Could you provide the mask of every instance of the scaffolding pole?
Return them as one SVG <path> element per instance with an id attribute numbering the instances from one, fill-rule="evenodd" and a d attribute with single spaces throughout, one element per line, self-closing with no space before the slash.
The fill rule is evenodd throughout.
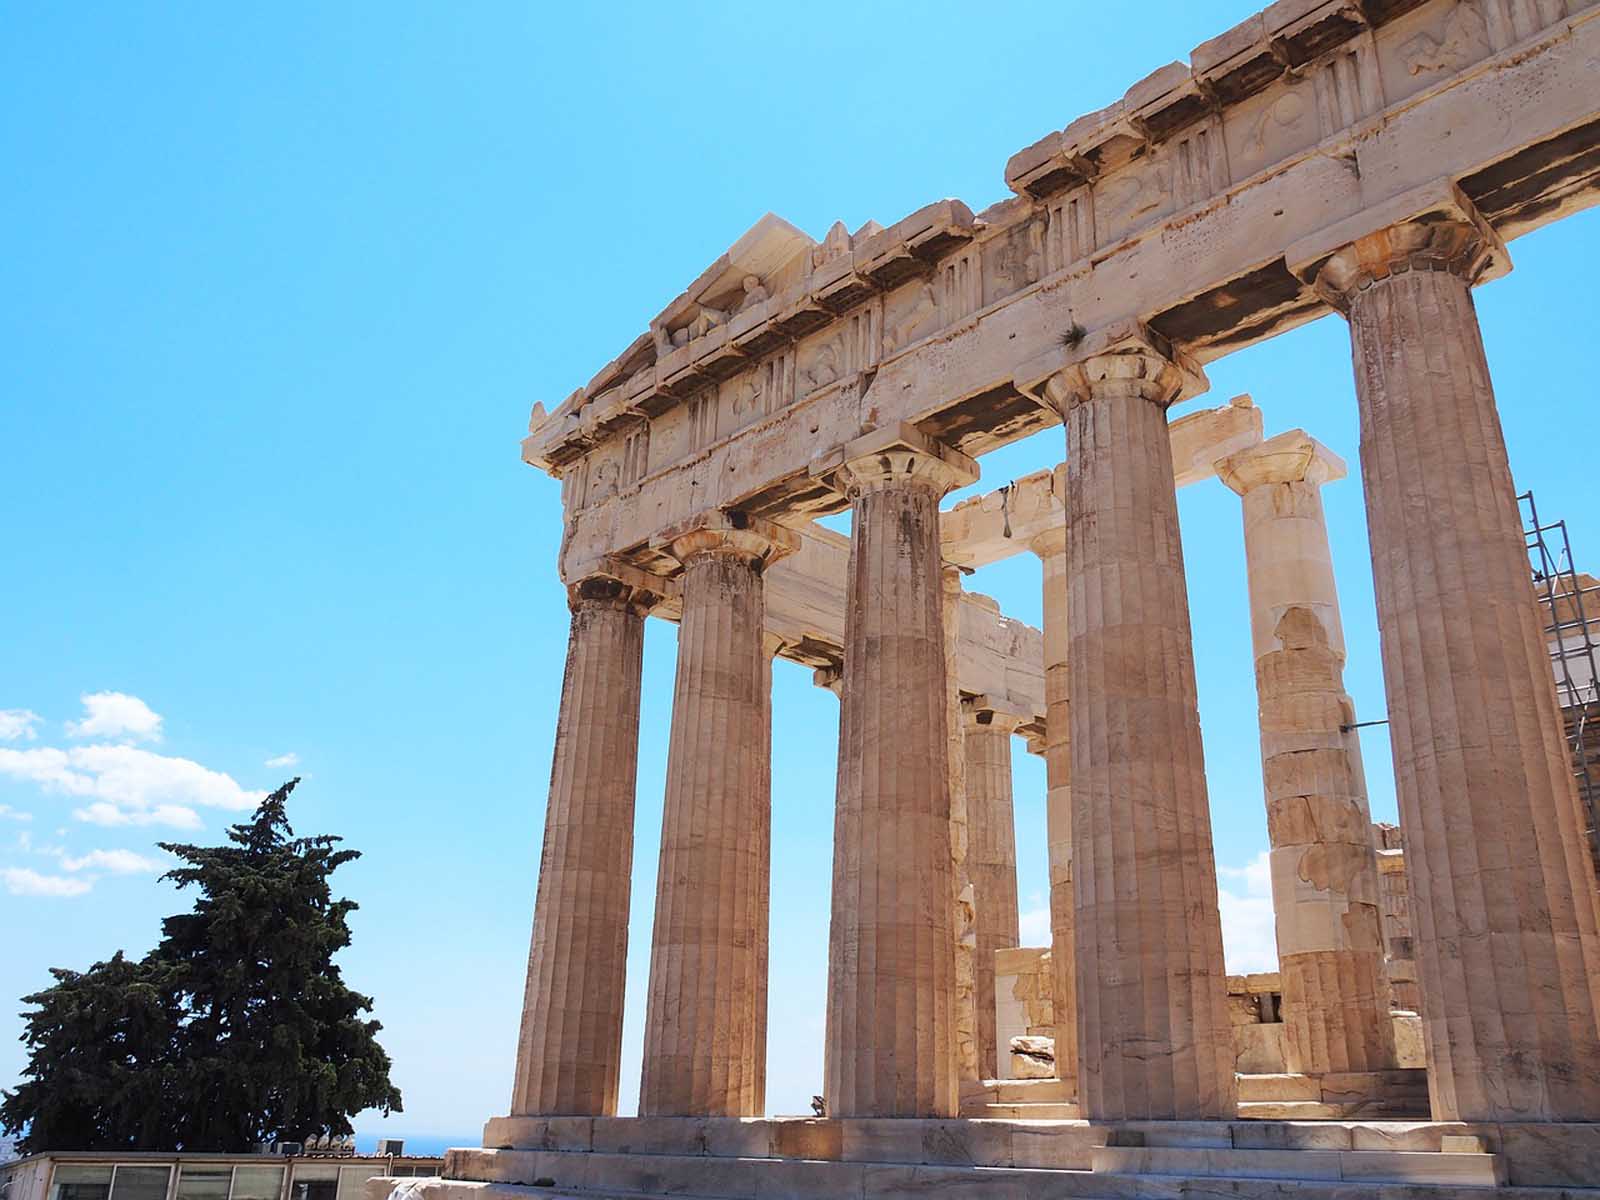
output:
<path id="1" fill-rule="evenodd" d="M 1573 563 L 1566 521 L 1541 522 L 1531 490 L 1518 496 L 1534 587 L 1545 622 L 1545 633 L 1576 785 L 1583 806 L 1589 849 L 1600 876 L 1600 671 L 1596 640 L 1600 635 L 1600 616 L 1589 618 L 1585 610 L 1592 601 L 1600 610 L 1600 584 L 1583 588 Z"/>

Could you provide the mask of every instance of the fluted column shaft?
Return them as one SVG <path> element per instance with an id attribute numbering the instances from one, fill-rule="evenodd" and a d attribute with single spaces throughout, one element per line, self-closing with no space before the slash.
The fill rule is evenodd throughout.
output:
<path id="1" fill-rule="evenodd" d="M 1594 880 L 1530 576 L 1508 461 L 1470 288 L 1499 248 L 1494 234 L 1469 213 L 1395 225 L 1349 244 L 1322 267 L 1317 282 L 1349 318 L 1361 427 L 1361 456 L 1398 797 L 1410 882 L 1433 1115 L 1439 1120 L 1600 1120 L 1600 1005 Z"/>
<path id="2" fill-rule="evenodd" d="M 946 656 L 943 626 L 938 503 L 944 492 L 977 472 L 962 456 L 892 447 L 866 456 L 846 458 L 834 485 L 851 498 L 852 514 L 836 810 L 825 1073 L 829 1116 L 952 1116 L 957 1110 L 957 1082 L 954 1028 L 954 959 Z"/>
<path id="3" fill-rule="evenodd" d="M 1089 1119 L 1215 1119 L 1235 1116 L 1234 1051 L 1227 1012 L 1223 959 L 1186 590 L 1166 407 L 1193 376 L 1148 342 L 1138 339 L 1089 357 L 1060 381 L 1068 395 L 1068 541 L 1070 698 L 1081 1109 Z"/>
<path id="4" fill-rule="evenodd" d="M 644 614 L 656 598 L 608 579 L 589 579 L 570 588 L 571 626 L 555 741 L 511 1109 L 512 1115 L 615 1115 L 618 1097 L 630 894 Z"/>
<path id="5" fill-rule="evenodd" d="M 980 969 L 976 886 L 970 863 L 970 810 L 966 774 L 966 747 L 963 729 L 962 704 L 957 682 L 962 588 L 961 571 L 946 563 L 941 569 L 944 647 L 947 666 L 946 711 L 949 792 L 951 800 L 952 930 L 954 953 L 954 1038 L 958 1083 L 983 1079 L 980 1044 L 982 1018 L 978 979 Z"/>
<path id="6" fill-rule="evenodd" d="M 702 523 L 670 541 L 670 550 L 682 565 L 683 610 L 680 625 L 646 1021 L 639 1112 L 651 1116 L 755 1116 L 764 1113 L 766 929 L 770 872 L 770 656 L 763 644 L 764 610 L 762 568 L 773 543 L 754 530 Z"/>
<path id="7" fill-rule="evenodd" d="M 1383 1070 L 1396 1065 L 1384 965 L 1379 883 L 1357 733 L 1353 705 L 1343 687 L 1344 644 L 1321 491 L 1323 483 L 1345 476 L 1344 462 L 1298 429 L 1231 456 L 1216 465 L 1220 479 L 1241 495 L 1257 683 L 1275 921 L 1289 1072 L 1314 1074 Z"/>
<path id="8" fill-rule="evenodd" d="M 1069 642 L 1066 524 L 1035 539 L 1031 547 L 1041 560 L 1043 583 L 1043 632 L 1046 717 L 1044 743 L 1047 788 L 1046 831 L 1048 850 L 1053 1003 L 1057 1078 L 1076 1086 L 1078 1075 L 1077 962 L 1074 936 L 1075 902 L 1073 875 L 1072 747 L 1068 663 Z"/>
<path id="9" fill-rule="evenodd" d="M 966 794 L 969 832 L 967 867 L 972 883 L 975 914 L 975 969 L 974 990 L 977 1030 L 978 1071 L 982 1079 L 998 1078 L 999 1051 L 996 1031 L 995 954 L 998 949 L 1016 947 L 1020 942 L 1011 751 L 1011 737 L 1018 724 L 1018 718 L 967 702 L 963 704 Z"/>

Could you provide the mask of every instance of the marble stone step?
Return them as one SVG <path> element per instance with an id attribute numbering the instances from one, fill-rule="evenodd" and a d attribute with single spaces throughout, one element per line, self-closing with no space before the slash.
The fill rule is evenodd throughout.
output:
<path id="1" fill-rule="evenodd" d="M 1300 1121 L 1262 1120 L 1092 1123 L 1083 1120 L 726 1118 L 622 1118 L 520 1117 L 491 1119 L 485 1130 L 484 1145 L 522 1152 L 562 1152 L 572 1156 L 559 1160 L 567 1167 L 590 1156 L 661 1156 L 706 1159 L 817 1160 L 857 1165 L 970 1166 L 1088 1172 L 1096 1147 L 1262 1150 L 1462 1152 L 1462 1138 L 1480 1139 L 1465 1149 L 1500 1153 L 1515 1185 L 1600 1188 L 1600 1124 L 1490 1124 L 1378 1119 Z M 511 1157 L 499 1162 L 496 1151 L 472 1148 L 447 1153 L 444 1173 L 453 1178 L 525 1183 L 520 1171 L 532 1160 Z"/>
<path id="2" fill-rule="evenodd" d="M 1316 1179 L 1205 1174 L 1111 1174 L 1076 1171 L 775 1160 L 542 1153 L 534 1185 L 450 1180 L 374 1180 L 366 1200 L 385 1200 L 385 1185 L 408 1185 L 405 1200 L 633 1200 L 637 1197 L 672 1196 L 685 1200 L 930 1200 L 1138 1200 L 1189 1200 L 1203 1196 L 1225 1196 L 1231 1200 L 1470 1200 L 1480 1200 L 1494 1184 L 1477 1182 L 1481 1175 L 1452 1180 L 1411 1177 L 1399 1187 L 1382 1176 Z M 1503 1200 L 1600 1200 L 1600 1189 L 1499 1187 L 1493 1194 Z M 1469 1159 L 1472 1155 L 1414 1155 L 1420 1157 Z"/>
<path id="3" fill-rule="evenodd" d="M 1077 1120 L 1080 1115 L 1078 1107 L 1074 1102 L 1045 1102 L 1003 1103 L 990 1103 L 969 1111 L 964 1111 L 964 1115 L 975 1118 L 1015 1120 Z"/>
<path id="4" fill-rule="evenodd" d="M 1325 1104 L 1318 1100 L 1268 1100 L 1270 1101 L 1239 1102 L 1238 1111 L 1240 1119 L 1286 1121 L 1323 1120 L 1336 1120 L 1347 1115 L 1344 1106 Z"/>
<path id="5" fill-rule="evenodd" d="M 983 1094 L 990 1103 L 1020 1103 L 1069 1102 L 1076 1098 L 1069 1082 L 1057 1079 L 1034 1079 L 1030 1080 L 1000 1080 L 984 1081 Z"/>
<path id="6" fill-rule="evenodd" d="M 1349 1120 L 1416 1119 L 1426 1117 L 1427 1105 L 1425 1100 L 1420 1106 L 1412 1103 L 1389 1101 L 1351 1104 L 1316 1101 L 1259 1101 L 1238 1104 L 1238 1114 L 1241 1120 L 1271 1121 Z"/>
<path id="7" fill-rule="evenodd" d="M 1188 1178 L 1257 1179 L 1333 1182 L 1445 1184 L 1493 1189 L 1504 1184 L 1506 1175 L 1504 1163 L 1496 1154 L 1465 1152 L 1293 1150 L 1106 1146 L 1090 1152 L 1095 1173 L 1148 1176 L 1176 1176 Z"/>
<path id="8" fill-rule="evenodd" d="M 1314 1077 L 1301 1074 L 1278 1073 L 1253 1075 L 1243 1074 L 1237 1076 L 1238 1098 L 1242 1106 L 1248 1102 L 1289 1101 L 1321 1101 L 1322 1091 L 1320 1081 Z"/>

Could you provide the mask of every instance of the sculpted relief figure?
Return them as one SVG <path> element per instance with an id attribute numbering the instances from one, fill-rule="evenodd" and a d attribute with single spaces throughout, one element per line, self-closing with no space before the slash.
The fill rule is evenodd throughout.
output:
<path id="1" fill-rule="evenodd" d="M 770 294 L 760 277 L 754 274 L 747 274 L 743 280 L 744 295 L 736 307 L 735 312 L 742 312 L 769 299 Z"/>
<path id="2" fill-rule="evenodd" d="M 608 457 L 597 464 L 590 478 L 586 500 L 587 505 L 599 504 L 617 495 L 620 484 L 618 463 L 612 458 Z"/>
<path id="3" fill-rule="evenodd" d="M 822 387 L 838 379 L 843 373 L 844 368 L 841 341 L 836 335 L 822 345 L 815 360 L 806 372 L 806 377 L 813 389 Z"/>
<path id="4" fill-rule="evenodd" d="M 1043 224 L 1034 220 L 1006 235 L 994 257 L 988 294 L 991 298 L 1016 292 L 1041 278 L 1044 264 Z"/>
<path id="5" fill-rule="evenodd" d="M 851 240 L 847 229 L 842 221 L 836 221 L 830 229 L 821 244 L 812 250 L 812 266 L 818 267 L 843 255 L 848 254 L 851 248 Z"/>
<path id="6" fill-rule="evenodd" d="M 704 305 L 697 305 L 695 314 L 687 324 L 675 330 L 670 330 L 661 322 L 652 322 L 650 328 L 652 338 L 655 344 L 658 359 L 685 345 L 717 326 L 726 323 L 730 313 Z"/>
<path id="7" fill-rule="evenodd" d="M 910 344 L 931 331 L 937 324 L 939 309 L 938 300 L 931 282 L 923 282 L 918 288 L 910 308 L 897 316 L 892 322 L 887 320 L 883 336 L 885 352 L 896 350 Z"/>
<path id="8" fill-rule="evenodd" d="M 732 382 L 733 394 L 731 408 L 736 418 L 744 418 L 763 413 L 764 388 L 761 370 L 751 370 L 737 377 Z"/>
<path id="9" fill-rule="evenodd" d="M 1400 52 L 1410 74 L 1414 75 L 1458 69 L 1486 53 L 1489 45 L 1487 24 L 1477 5 L 1469 0 L 1460 0 L 1445 21 L 1439 37 L 1422 32 L 1404 44 Z"/>

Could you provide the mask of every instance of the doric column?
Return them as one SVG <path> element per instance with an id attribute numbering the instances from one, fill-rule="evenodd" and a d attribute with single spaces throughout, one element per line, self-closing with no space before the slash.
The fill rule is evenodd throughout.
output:
<path id="1" fill-rule="evenodd" d="M 1455 187 L 1445 184 L 1399 198 L 1367 228 L 1335 230 L 1325 239 L 1291 248 L 1289 261 L 1349 318 L 1361 430 L 1361 459 L 1400 814 L 1410 878 L 1433 1117 L 1439 1120 L 1523 1121 L 1600 1119 L 1600 996 L 1594 881 L 1538 612 L 1504 443 L 1470 287 L 1505 261 L 1498 238 Z"/>
<path id="2" fill-rule="evenodd" d="M 615 1115 L 618 1098 L 631 874 L 644 616 L 660 597 L 609 578 L 594 577 L 570 585 L 571 628 L 557 725 L 511 1108 L 512 1115 Z"/>
<path id="3" fill-rule="evenodd" d="M 954 987 L 954 1029 L 958 1083 L 982 1079 L 980 1036 L 982 1019 L 978 983 L 979 963 L 977 896 L 970 861 L 970 821 L 966 774 L 966 750 L 958 684 L 962 577 L 959 567 L 946 563 L 941 570 L 944 646 L 946 665 L 946 737 L 951 818 L 952 931 L 955 960 Z"/>
<path id="4" fill-rule="evenodd" d="M 1067 651 L 1069 639 L 1066 528 L 1064 524 L 1035 538 L 1030 546 L 1041 562 L 1043 582 L 1043 635 L 1046 714 L 1044 741 L 1047 789 L 1046 830 L 1048 852 L 1055 1052 L 1058 1077 L 1076 1088 L 1078 1076 L 1077 963 L 1074 936 L 1075 902 L 1072 866 L 1072 748 Z M 1065 467 L 1058 468 L 1058 494 L 1065 495 Z"/>
<path id="5" fill-rule="evenodd" d="M 1226 1002 L 1225 975 L 1171 448 L 1165 415 L 1168 404 L 1204 378 L 1150 332 L 1130 326 L 1092 337 L 1080 362 L 1050 379 L 1052 396 L 1066 409 L 1070 699 L 1080 1074 L 1079 1105 L 1089 1119 L 1215 1119 L 1235 1116 L 1234 1052 Z"/>
<path id="6" fill-rule="evenodd" d="M 981 1079 L 999 1078 L 1000 1053 L 996 1040 L 995 951 L 1020 945 L 1011 754 L 1011 737 L 1023 719 L 995 709 L 981 697 L 962 702 L 968 830 L 967 870 L 972 883 L 975 914 L 975 957 L 974 1000 L 976 1012 L 978 1069 Z"/>
<path id="7" fill-rule="evenodd" d="M 763 566 L 798 545 L 795 534 L 755 519 L 712 511 L 659 540 L 682 567 L 682 607 L 668 761 L 639 1108 L 640 1115 L 753 1116 L 764 1112 L 764 1027 L 770 828 L 770 654 L 764 644 Z"/>
<path id="8" fill-rule="evenodd" d="M 947 733 L 947 667 L 943 626 L 937 503 L 948 490 L 977 478 L 976 463 L 905 426 L 865 436 L 836 452 L 815 468 L 851 499 L 852 515 L 835 831 L 825 1075 L 829 1116 L 953 1116 L 957 1106 L 954 1024 L 953 895 Z"/>
<path id="9" fill-rule="evenodd" d="M 1269 835 L 1271 874 L 1289 1072 L 1315 1074 L 1382 1070 L 1394 1067 L 1394 1046 L 1385 975 L 1379 887 L 1354 711 L 1342 681 L 1345 650 L 1320 486 L 1346 475 L 1343 461 L 1298 429 L 1237 453 L 1215 464 L 1222 483 L 1241 495 Z"/>

